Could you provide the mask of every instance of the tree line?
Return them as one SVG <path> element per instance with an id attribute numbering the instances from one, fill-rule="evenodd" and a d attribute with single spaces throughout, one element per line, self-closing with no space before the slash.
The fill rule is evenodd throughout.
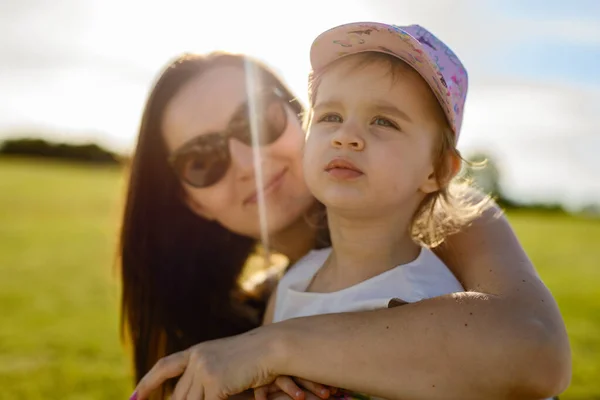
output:
<path id="1" fill-rule="evenodd" d="M 83 163 L 98 164 L 111 164 L 116 165 L 121 163 L 124 158 L 116 153 L 110 151 L 95 143 L 76 144 L 66 143 L 55 143 L 43 139 L 33 138 L 18 138 L 16 139 L 6 139 L 0 146 L 0 156 L 27 157 L 35 158 L 54 159 Z"/>
<path id="2" fill-rule="evenodd" d="M 128 156 L 115 153 L 95 143 L 80 144 L 66 143 L 59 143 L 37 138 L 17 138 L 4 140 L 0 145 L 0 157 L 21 157 L 53 159 L 79 163 L 110 165 L 122 165 L 128 160 Z M 474 165 L 463 170 L 463 176 L 473 181 L 476 186 L 493 196 L 502 209 L 520 209 L 525 208 L 551 212 L 565 212 L 564 208 L 559 203 L 540 203 L 533 204 L 521 202 L 506 195 L 502 185 L 502 172 L 495 158 L 484 152 L 475 152 L 465 158 Z"/>

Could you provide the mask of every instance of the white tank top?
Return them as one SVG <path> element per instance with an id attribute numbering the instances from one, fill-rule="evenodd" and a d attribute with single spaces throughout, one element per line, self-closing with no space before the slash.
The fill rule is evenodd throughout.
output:
<path id="1" fill-rule="evenodd" d="M 332 313 L 374 310 L 388 307 L 393 299 L 397 299 L 409 303 L 446 294 L 465 291 L 463 287 L 441 260 L 430 249 L 422 248 L 418 257 L 410 263 L 401 265 L 353 286 L 332 293 L 321 293 L 305 292 L 316 272 L 320 269 L 331 252 L 331 248 L 311 251 L 287 271 L 277 286 L 275 311 L 273 322 L 277 322 L 291 318 Z M 363 395 L 356 398 L 375 400 L 384 400 L 378 397 Z"/>
<path id="2" fill-rule="evenodd" d="M 350 287 L 332 293 L 314 293 L 305 291 L 315 274 L 321 267 L 331 252 L 331 248 L 311 251 L 288 270 L 277 286 L 275 309 L 273 323 L 291 318 L 340 312 L 363 311 L 386 308 L 394 298 L 409 303 L 446 294 L 464 291 L 463 287 L 441 260 L 430 249 L 422 248 L 418 257 L 410 263 L 398 266 L 383 273 Z"/>

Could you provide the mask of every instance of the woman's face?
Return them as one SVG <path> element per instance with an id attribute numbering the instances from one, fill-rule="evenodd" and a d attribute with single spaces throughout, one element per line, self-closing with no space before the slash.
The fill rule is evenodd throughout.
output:
<path id="1" fill-rule="evenodd" d="M 236 139 L 228 139 L 231 161 L 223 177 L 211 186 L 198 189 L 182 181 L 186 196 L 185 201 L 194 212 L 208 219 L 216 221 L 233 232 L 256 238 L 260 237 L 259 210 L 257 188 L 263 190 L 266 206 L 266 221 L 269 233 L 274 234 L 288 227 L 302 216 L 314 201 L 304 182 L 301 154 L 304 142 L 304 134 L 299 120 L 290 107 L 286 105 L 287 125 L 280 137 L 271 144 L 261 147 L 262 186 L 258 186 L 252 147 Z M 246 74 L 240 67 L 214 67 L 187 83 L 168 103 L 163 116 L 162 131 L 170 154 L 187 142 L 199 136 L 225 131 L 236 113 L 252 94 L 247 92 Z M 259 80 L 253 86 L 253 93 L 264 92 L 272 88 L 264 87 Z"/>

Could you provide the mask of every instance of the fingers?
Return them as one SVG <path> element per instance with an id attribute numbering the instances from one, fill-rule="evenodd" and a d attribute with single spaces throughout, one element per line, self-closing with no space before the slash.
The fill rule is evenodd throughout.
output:
<path id="1" fill-rule="evenodd" d="M 306 392 L 305 396 L 305 400 L 320 400 L 320 398 L 316 396 L 312 393 L 310 392 Z"/>
<path id="2" fill-rule="evenodd" d="M 260 386 L 262 387 L 255 388 L 254 391 L 255 400 L 268 400 L 269 390 L 269 386 Z"/>
<path id="3" fill-rule="evenodd" d="M 202 382 L 197 379 L 192 382 L 191 387 L 187 395 L 186 400 L 204 400 L 205 393 L 204 392 L 204 388 Z"/>
<path id="4" fill-rule="evenodd" d="M 271 393 L 268 398 L 268 400 L 292 400 L 292 398 L 288 395 L 285 393 L 281 391 L 279 391 L 277 392 Z"/>
<path id="5" fill-rule="evenodd" d="M 293 378 L 297 383 L 305 389 L 309 391 L 322 399 L 328 399 L 332 392 L 324 385 L 310 381 L 299 378 Z"/>
<path id="6" fill-rule="evenodd" d="M 333 390 L 321 384 L 299 378 L 292 378 L 288 376 L 279 376 L 272 384 L 258 388 L 255 392 L 255 400 L 267 400 L 270 394 L 275 392 L 280 391 L 288 395 L 291 400 L 305 400 L 305 392 L 300 387 L 300 386 L 321 399 L 328 399 L 333 392 Z"/>
<path id="7" fill-rule="evenodd" d="M 272 393 L 269 395 L 268 400 L 293 400 L 288 394 L 281 391 L 277 391 L 279 392 Z M 306 392 L 304 400 L 320 400 L 320 398 L 310 392 Z"/>
<path id="8" fill-rule="evenodd" d="M 172 400 L 186 400 L 191 387 L 194 376 L 193 368 L 186 368 L 185 371 L 175 387 L 172 396 Z"/>
<path id="9" fill-rule="evenodd" d="M 281 389 L 285 393 L 289 395 L 292 399 L 297 400 L 304 400 L 304 391 L 301 390 L 296 383 L 291 377 L 287 376 L 278 376 L 274 382 L 275 385 Z"/>
<path id="10" fill-rule="evenodd" d="M 175 353 L 160 359 L 154 366 L 142 379 L 136 388 L 137 400 L 147 400 L 151 393 L 167 380 L 181 375 L 185 371 L 189 358 L 189 351 L 185 351 Z"/>

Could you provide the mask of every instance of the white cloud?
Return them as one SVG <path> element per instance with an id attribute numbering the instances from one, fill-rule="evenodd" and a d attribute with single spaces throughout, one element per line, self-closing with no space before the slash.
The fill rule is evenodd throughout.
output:
<path id="1" fill-rule="evenodd" d="M 516 197 L 543 200 L 551 199 L 575 206 L 594 200 L 600 202 L 600 161 L 597 157 L 597 150 L 600 145 L 600 95 L 596 92 L 557 86 L 531 85 L 520 82 L 501 81 L 480 86 L 469 94 L 460 145 L 465 153 L 484 150 L 499 162 L 504 176 L 503 182 L 507 191 Z"/>
<path id="2" fill-rule="evenodd" d="M 468 129 L 473 125 L 485 125 L 490 124 L 507 131 L 505 135 L 514 136 L 516 130 L 519 134 L 526 132 L 526 136 L 532 138 L 539 138 L 570 137 L 600 133 L 600 92 L 573 87 L 554 85 L 532 84 L 525 82 L 498 79 L 496 82 L 488 81 L 476 86 L 469 94 L 465 125 Z"/>
<path id="3" fill-rule="evenodd" d="M 466 147 L 488 145 L 506 159 L 508 179 L 514 190 L 531 195 L 544 192 L 553 194 L 576 193 L 576 197 L 600 195 L 596 177 L 599 165 L 595 155 L 598 148 L 600 89 L 536 84 L 488 70 L 487 59 L 493 52 L 508 48 L 519 41 L 533 41 L 551 37 L 581 44 L 596 45 L 600 39 L 600 23 L 591 17 L 586 20 L 527 18 L 500 15 L 491 8 L 492 3 L 479 0 L 428 0 L 395 2 L 388 0 L 305 1 L 298 3 L 275 1 L 233 1 L 211 2 L 210 9 L 205 2 L 178 0 L 159 2 L 104 0 L 55 0 L 51 5 L 43 0 L 7 0 L 0 15 L 0 129 L 19 125 L 43 125 L 67 132 L 90 132 L 93 138 L 120 148 L 130 148 L 133 143 L 145 97 L 156 74 L 171 57 L 182 51 L 206 51 L 221 49 L 251 53 L 266 60 L 288 81 L 293 90 L 305 99 L 309 47 L 314 37 L 323 30 L 339 23 L 362 20 L 382 20 L 400 24 L 420 23 L 448 42 L 468 67 L 471 86 L 461 144 Z"/>
<path id="4" fill-rule="evenodd" d="M 595 45 L 600 46 L 600 15 L 593 19 L 573 19 L 535 20 L 525 20 L 527 19 L 513 20 L 510 27 L 515 27 L 520 34 L 526 36 L 532 35 L 538 38 L 555 39 L 574 43 L 580 45 Z"/>

